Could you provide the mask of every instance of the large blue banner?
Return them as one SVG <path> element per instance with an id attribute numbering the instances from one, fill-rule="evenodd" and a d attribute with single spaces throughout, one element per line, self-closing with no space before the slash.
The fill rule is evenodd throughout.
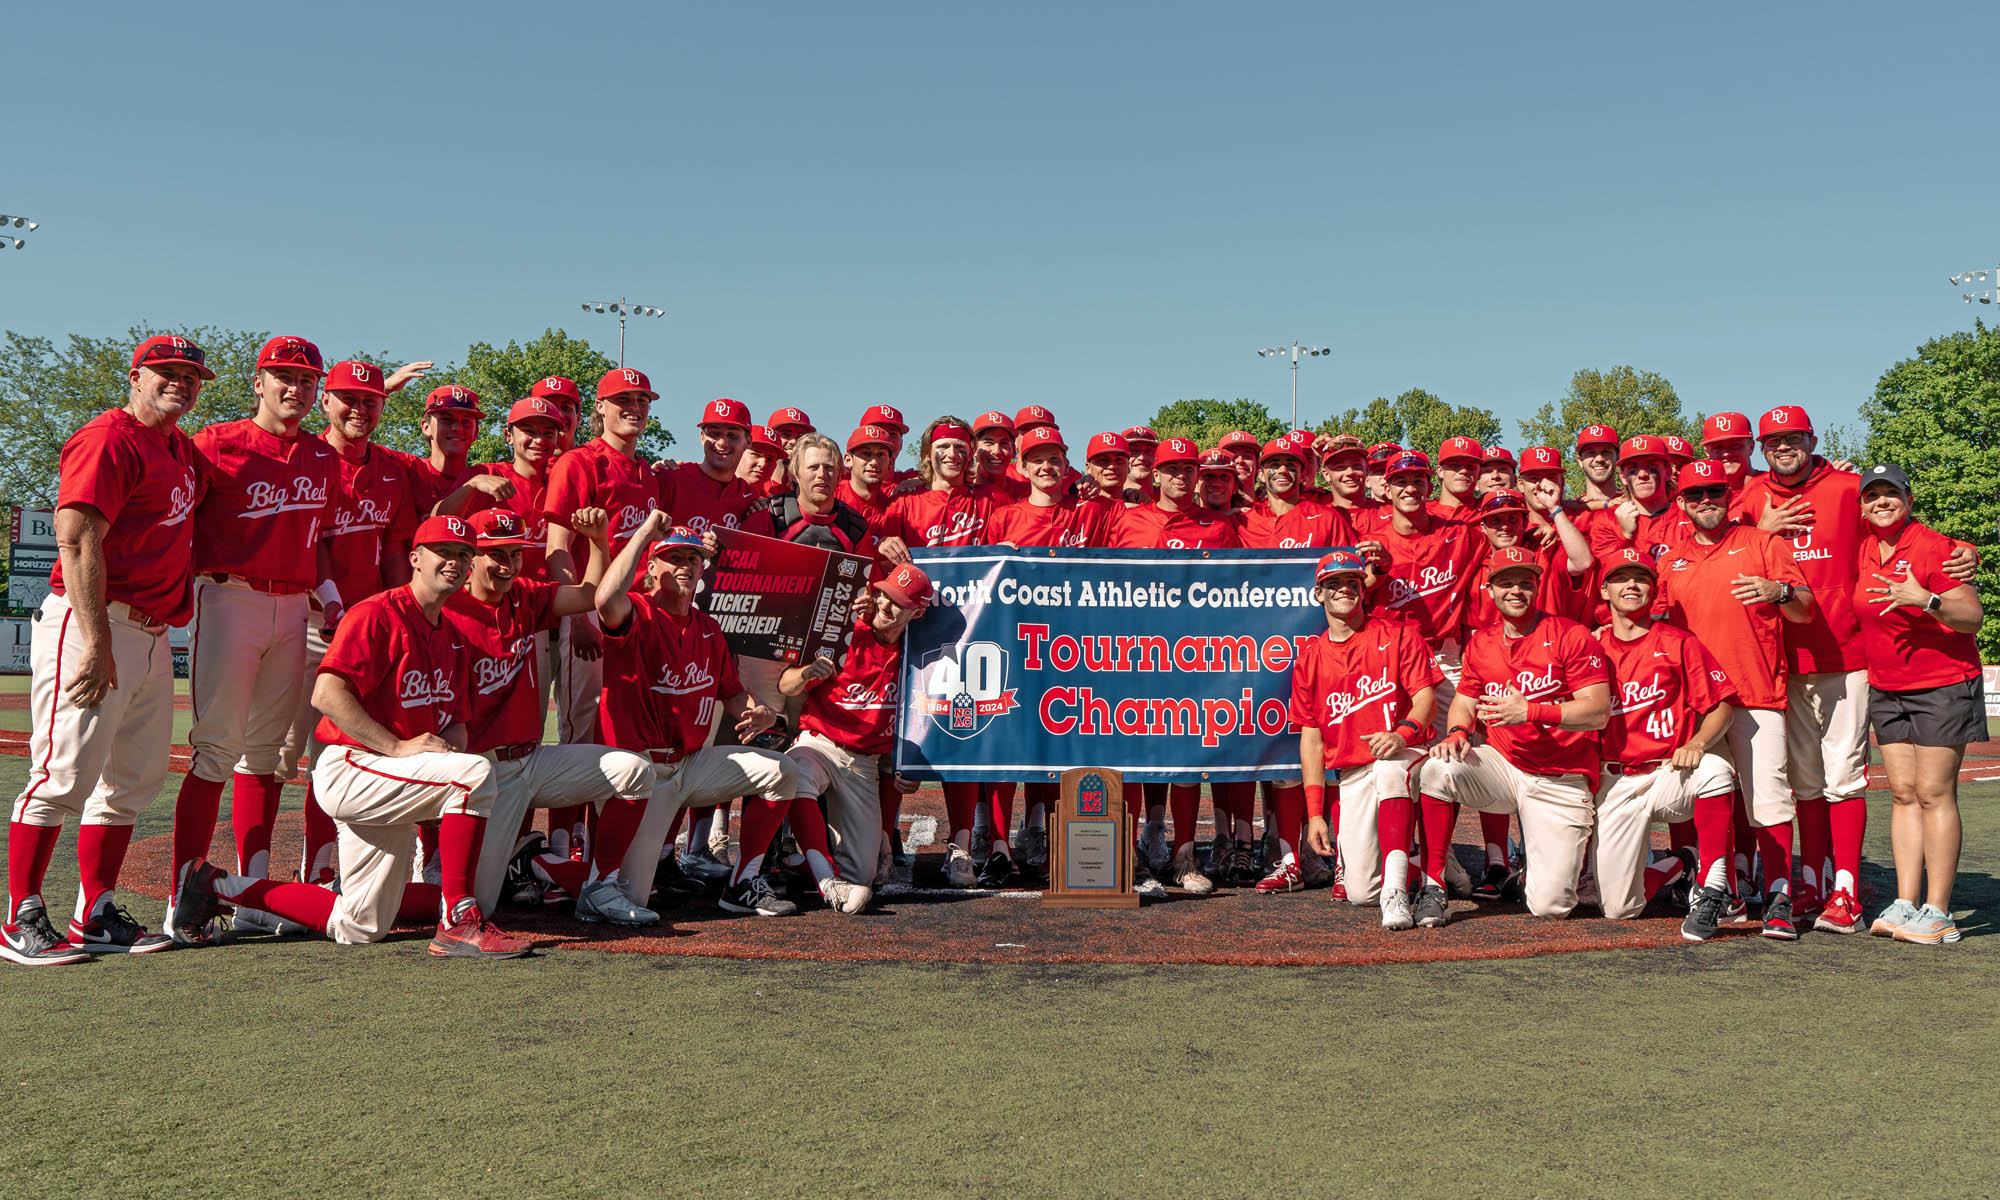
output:
<path id="1" fill-rule="evenodd" d="M 1325 617 L 1312 596 L 1312 572 L 1322 550 L 1112 550 L 987 548 L 913 550 L 937 588 L 932 608 L 905 635 L 897 771 L 918 779 L 1050 782 L 1071 766 L 1113 767 L 1133 781 L 1194 783 L 1297 776 L 1298 737 L 1288 730 L 1290 668 L 1299 643 L 1325 632 Z"/>

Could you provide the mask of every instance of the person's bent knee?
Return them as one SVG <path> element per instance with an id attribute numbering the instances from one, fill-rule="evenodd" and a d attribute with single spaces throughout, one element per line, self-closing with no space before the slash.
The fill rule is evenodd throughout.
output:
<path id="1" fill-rule="evenodd" d="M 604 756 L 603 765 L 607 776 L 619 797 L 642 798 L 650 795 L 653 784 L 653 765 L 648 758 L 625 751 L 611 751 Z"/>

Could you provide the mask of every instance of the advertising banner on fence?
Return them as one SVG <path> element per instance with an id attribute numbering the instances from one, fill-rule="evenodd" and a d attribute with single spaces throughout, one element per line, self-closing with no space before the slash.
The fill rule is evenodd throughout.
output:
<path id="1" fill-rule="evenodd" d="M 1194 783 L 1297 776 L 1299 743 L 1288 722 L 1290 671 L 1298 640 L 1319 636 L 1327 625 L 1311 594 L 1317 550 L 1216 550 L 1192 558 L 1188 551 L 964 548 L 912 551 L 937 588 L 933 607 L 906 634 L 897 770 L 918 779 L 1048 782 L 1070 767 L 1111 767 L 1131 781 Z"/>
<path id="2" fill-rule="evenodd" d="M 855 597 L 867 583 L 868 558 L 717 527 L 719 554 L 707 573 L 698 605 L 719 622 L 732 651 L 737 655 L 799 664 L 826 652 L 838 660 L 844 657 Z"/>
<path id="3" fill-rule="evenodd" d="M 37 609 L 49 590 L 49 578 L 57 557 L 53 510 L 13 507 L 10 512 L 10 556 L 8 574 L 7 608 L 16 613 L 28 613 Z"/>

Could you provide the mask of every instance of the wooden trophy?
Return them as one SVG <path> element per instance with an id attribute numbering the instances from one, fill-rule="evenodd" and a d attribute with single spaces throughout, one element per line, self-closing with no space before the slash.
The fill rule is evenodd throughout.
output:
<path id="1" fill-rule="evenodd" d="M 1060 776 L 1060 797 L 1049 813 L 1049 883 L 1041 901 L 1045 906 L 1123 908 L 1137 908 L 1141 898 L 1133 891 L 1134 845 L 1123 797 L 1121 772 L 1103 768 L 1074 768 Z"/>

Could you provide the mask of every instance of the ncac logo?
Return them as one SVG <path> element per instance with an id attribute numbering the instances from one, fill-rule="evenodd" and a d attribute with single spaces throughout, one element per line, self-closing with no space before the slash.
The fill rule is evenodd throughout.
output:
<path id="1" fill-rule="evenodd" d="M 918 692 L 911 700 L 912 709 L 929 717 L 939 730 L 959 740 L 969 740 L 985 730 L 996 719 L 1019 707 L 1015 691 L 1006 687 L 1009 653 L 996 643 L 985 641 L 940 648 L 919 666 L 916 679 Z"/>

